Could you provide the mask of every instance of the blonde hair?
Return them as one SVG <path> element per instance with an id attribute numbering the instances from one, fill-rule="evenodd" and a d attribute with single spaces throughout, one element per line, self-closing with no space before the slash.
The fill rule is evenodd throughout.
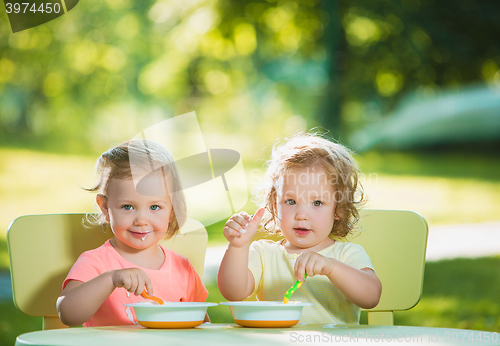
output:
<path id="1" fill-rule="evenodd" d="M 131 140 L 122 143 L 100 155 L 96 163 L 96 172 L 98 176 L 98 181 L 94 187 L 85 190 L 98 193 L 106 196 L 111 179 L 128 179 L 135 178 L 139 175 L 141 178 L 149 173 L 153 173 L 157 174 L 161 172 L 164 176 L 172 202 L 174 216 L 169 224 L 165 239 L 168 239 L 175 235 L 186 220 L 186 204 L 181 185 L 178 172 L 173 158 L 169 152 L 161 145 L 149 140 Z M 101 212 L 96 215 L 87 215 L 87 223 L 105 225 L 107 224 L 104 216 Z"/>
<path id="2" fill-rule="evenodd" d="M 264 196 L 264 205 L 267 211 L 264 217 L 264 230 L 273 233 L 280 233 L 277 221 L 277 197 L 285 175 L 290 172 L 306 168 L 322 168 L 335 188 L 336 204 L 334 212 L 336 217 L 330 235 L 339 238 L 344 238 L 353 233 L 355 226 L 359 219 L 359 213 L 358 209 L 365 201 L 362 185 L 359 181 L 359 170 L 350 150 L 344 146 L 327 139 L 318 134 L 312 133 L 300 133 L 286 140 L 281 144 L 276 144 L 273 148 L 270 160 L 267 163 L 267 168 L 261 190 Z"/>

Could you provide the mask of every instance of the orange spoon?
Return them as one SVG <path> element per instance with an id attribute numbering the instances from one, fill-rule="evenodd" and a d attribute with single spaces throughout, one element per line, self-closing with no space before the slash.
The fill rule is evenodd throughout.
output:
<path id="1" fill-rule="evenodd" d="M 144 290 L 141 294 L 141 296 L 147 299 L 153 300 L 154 301 L 160 304 L 160 305 L 164 305 L 165 304 L 163 300 L 155 296 L 151 296 L 148 294 L 146 290 Z"/>

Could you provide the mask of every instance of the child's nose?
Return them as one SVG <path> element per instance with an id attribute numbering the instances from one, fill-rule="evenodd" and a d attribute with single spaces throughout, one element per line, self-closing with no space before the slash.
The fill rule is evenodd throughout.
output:
<path id="1" fill-rule="evenodd" d="M 143 226 L 147 225 L 148 222 L 146 217 L 143 212 L 138 212 L 135 217 L 134 221 L 134 225 L 139 226 Z"/>
<path id="2" fill-rule="evenodd" d="M 299 207 L 295 215 L 295 219 L 298 220 L 307 220 L 308 218 L 307 208 L 303 207 Z"/>

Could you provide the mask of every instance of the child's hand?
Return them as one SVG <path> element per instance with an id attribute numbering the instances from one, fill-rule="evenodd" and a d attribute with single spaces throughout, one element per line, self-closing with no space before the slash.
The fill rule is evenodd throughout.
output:
<path id="1" fill-rule="evenodd" d="M 117 287 L 124 287 L 128 291 L 135 294 L 136 296 L 141 294 L 144 291 L 145 287 L 149 295 L 153 295 L 153 288 L 149 277 L 142 269 L 136 268 L 128 268 L 114 271 L 112 277 L 113 284 Z"/>
<path id="2" fill-rule="evenodd" d="M 226 222 L 224 229 L 224 235 L 231 245 L 238 248 L 248 243 L 256 232 L 258 226 L 261 221 L 264 214 L 264 208 L 260 208 L 255 214 L 252 219 L 245 211 L 241 212 L 234 215 Z"/>
<path id="3" fill-rule="evenodd" d="M 301 281 L 305 280 L 304 279 L 304 274 L 307 273 L 307 276 L 311 277 L 315 275 L 328 275 L 332 272 L 333 266 L 333 260 L 317 253 L 312 251 L 303 251 L 296 260 L 294 270 L 295 278 Z"/>

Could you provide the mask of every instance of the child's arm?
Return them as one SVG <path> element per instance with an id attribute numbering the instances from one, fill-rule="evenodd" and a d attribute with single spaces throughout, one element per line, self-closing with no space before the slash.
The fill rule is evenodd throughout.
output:
<path id="1" fill-rule="evenodd" d="M 380 299 L 382 288 L 381 283 L 374 271 L 368 268 L 357 269 L 342 262 L 335 259 L 329 258 L 312 251 L 304 251 L 297 259 L 295 266 L 295 274 L 296 278 L 303 278 L 306 271 L 308 276 L 321 275 L 326 275 L 329 279 L 349 301 L 358 306 L 365 309 L 369 309 L 375 307 L 378 303 Z"/>
<path id="2" fill-rule="evenodd" d="M 252 237 L 255 233 L 264 213 L 264 207 L 257 211 L 252 219 L 244 212 L 234 215 L 229 219 L 224 228 L 224 234 L 229 242 L 229 244 L 221 263 L 218 274 L 218 286 L 221 293 L 227 300 L 241 300 L 247 298 L 252 292 L 254 288 L 254 279 L 252 274 L 248 268 L 248 261 L 249 249 Z"/>
<path id="3" fill-rule="evenodd" d="M 85 283 L 79 281 L 73 280 L 68 283 L 63 291 L 57 301 L 57 308 L 61 321 L 68 326 L 77 326 L 82 324 L 92 317 L 109 295 L 118 287 L 123 287 L 136 295 L 142 294 L 145 286 L 150 295 L 153 295 L 152 287 L 150 279 L 144 271 L 138 268 L 130 268 L 120 270 L 108 271 Z"/>

